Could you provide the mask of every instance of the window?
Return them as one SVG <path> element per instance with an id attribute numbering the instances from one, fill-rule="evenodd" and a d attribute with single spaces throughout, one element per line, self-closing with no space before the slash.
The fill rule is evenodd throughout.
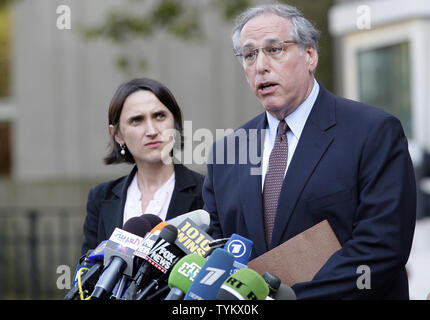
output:
<path id="1" fill-rule="evenodd" d="M 409 42 L 401 43 L 384 47 L 361 51 L 358 54 L 358 81 L 359 98 L 362 102 L 378 106 L 383 108 L 400 119 L 403 127 L 408 138 L 412 138 L 411 98 L 410 75 Z"/>

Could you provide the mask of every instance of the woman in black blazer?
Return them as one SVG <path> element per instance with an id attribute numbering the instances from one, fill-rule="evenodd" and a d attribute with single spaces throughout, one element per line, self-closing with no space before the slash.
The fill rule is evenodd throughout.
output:
<path id="1" fill-rule="evenodd" d="M 91 189 L 88 196 L 87 213 L 84 224 L 84 240 L 82 246 L 82 255 L 90 249 L 94 249 L 100 242 L 109 238 L 115 227 L 121 227 L 129 218 L 147 213 L 156 214 L 163 220 L 167 220 L 184 213 L 203 208 L 203 202 L 201 192 L 204 177 L 180 164 L 173 164 L 173 147 L 183 148 L 182 123 L 181 111 L 172 93 L 163 85 L 157 81 L 146 78 L 138 78 L 123 84 L 118 88 L 112 99 L 109 109 L 110 151 L 103 161 L 107 164 L 128 163 L 135 165 L 129 175 L 115 180 L 102 183 Z"/>

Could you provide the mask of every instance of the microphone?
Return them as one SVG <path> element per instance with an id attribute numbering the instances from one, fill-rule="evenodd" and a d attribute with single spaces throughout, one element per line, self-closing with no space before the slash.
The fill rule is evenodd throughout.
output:
<path id="1" fill-rule="evenodd" d="M 153 227 L 152 222 L 152 218 L 148 219 L 145 214 L 137 217 L 133 217 L 127 220 L 125 224 L 123 225 L 122 229 L 126 231 L 135 235 L 139 235 L 140 237 L 144 237 L 148 231 L 149 232 Z M 161 221 L 161 219 L 154 215 L 151 215 L 157 218 Z"/>
<path id="2" fill-rule="evenodd" d="M 264 279 L 255 271 L 251 269 L 247 268 L 243 268 L 228 277 L 226 281 L 222 285 L 216 297 L 218 301 L 219 300 L 265 300 L 269 293 L 269 289 Z"/>
<path id="3" fill-rule="evenodd" d="M 211 249 L 209 245 L 214 239 L 208 234 L 197 224 L 193 220 L 189 218 L 185 218 L 177 227 L 178 231 L 178 235 L 175 244 L 186 254 L 196 253 L 204 257 Z"/>
<path id="4" fill-rule="evenodd" d="M 92 298 L 99 299 L 104 299 L 111 293 L 116 283 L 123 273 L 126 275 L 131 277 L 133 275 L 134 261 L 134 252 L 143 241 L 143 236 L 150 230 L 150 224 L 143 217 L 135 217 L 128 220 L 124 226 L 126 228 L 139 233 L 139 235 L 133 234 L 125 230 L 118 228 L 115 229 L 108 241 L 105 249 L 104 264 L 105 267 L 91 295 Z"/>
<path id="5" fill-rule="evenodd" d="M 173 244 L 177 237 L 178 231 L 176 227 L 167 223 L 161 230 L 156 240 L 145 239 L 141 246 L 140 245 L 133 254 L 142 258 L 154 266 L 159 270 L 164 273 L 173 265 L 173 259 L 177 257 L 180 253 L 178 249 L 174 248 Z M 167 249 L 174 249 L 176 254 L 174 254 Z"/>
<path id="6" fill-rule="evenodd" d="M 230 253 L 218 247 L 209 257 L 205 264 L 204 264 L 192 283 L 187 292 L 184 300 L 214 300 L 221 285 L 228 277 L 234 261 L 234 256 Z"/>
<path id="7" fill-rule="evenodd" d="M 296 296 L 292 288 L 286 285 L 282 284 L 280 278 L 275 275 L 269 272 L 267 272 L 263 274 L 263 278 L 266 282 L 269 288 L 269 294 L 266 300 L 296 300 Z"/>
<path id="8" fill-rule="evenodd" d="M 250 240 L 239 235 L 235 233 L 233 233 L 226 244 L 225 243 L 224 249 L 229 252 L 232 253 L 235 258 L 236 261 L 245 265 L 248 263 L 250 255 L 252 250 L 253 242 Z"/>
<path id="9" fill-rule="evenodd" d="M 232 274 L 245 267 L 246 267 L 250 257 L 253 245 L 252 241 L 237 234 L 233 233 L 227 242 L 224 247 L 225 250 L 233 254 L 235 258 L 234 264 L 230 274 Z"/>
<path id="10" fill-rule="evenodd" d="M 88 250 L 87 253 L 80 257 L 80 258 L 77 265 L 73 279 L 72 285 L 73 287 L 75 286 L 77 282 L 78 276 L 81 272 L 85 272 L 84 273 L 90 269 L 94 264 L 88 258 L 88 257 L 92 252 L 94 250 Z"/>
<path id="11" fill-rule="evenodd" d="M 169 223 L 179 228 L 179 225 L 183 223 L 184 220 L 189 219 L 199 226 L 204 225 L 209 225 L 210 223 L 210 216 L 208 212 L 202 209 L 197 209 L 199 210 L 192 211 L 178 216 L 167 221 Z"/>
<path id="12" fill-rule="evenodd" d="M 139 262 L 139 266 L 144 261 L 143 257 L 152 247 L 159 239 L 159 236 L 161 231 L 165 226 L 170 225 L 166 222 L 162 221 L 161 222 L 154 226 L 144 237 L 142 242 L 134 253 L 135 259 Z"/>
<path id="13" fill-rule="evenodd" d="M 157 229 L 161 225 L 165 225 L 161 230 L 156 240 L 154 240 L 153 235 L 148 236 L 140 247 L 134 252 L 134 255 L 144 259 L 132 282 L 124 295 L 123 299 L 142 299 L 153 289 L 158 285 L 160 281 L 164 280 L 168 272 L 173 266 L 184 254 L 174 243 L 177 237 L 178 231 L 176 227 L 164 222 L 156 226 Z M 144 290 L 143 287 L 152 278 L 153 280 Z"/>
<path id="14" fill-rule="evenodd" d="M 159 217 L 153 214 L 144 214 L 140 216 L 132 218 L 126 221 L 123 227 L 123 229 L 129 232 L 134 234 L 138 234 L 142 235 L 144 231 L 145 232 L 142 243 L 138 245 L 140 246 L 144 243 L 151 240 L 147 240 L 152 238 L 155 242 L 161 230 L 167 223 L 162 221 Z M 141 262 L 140 256 L 136 261 Z M 151 230 L 148 233 L 147 230 Z"/>
<path id="15" fill-rule="evenodd" d="M 89 254 L 88 258 L 89 262 L 94 265 L 96 263 L 104 260 L 104 254 L 106 245 L 108 240 L 104 240 Z"/>
<path id="16" fill-rule="evenodd" d="M 230 238 L 221 238 L 219 239 L 218 239 L 211 241 L 208 245 L 212 248 L 224 247 L 226 243 L 227 243 Z"/>
<path id="17" fill-rule="evenodd" d="M 163 221 L 159 216 L 152 214 L 144 214 L 140 216 L 144 218 L 150 223 L 151 227 L 151 229 L 153 228 Z"/>
<path id="18" fill-rule="evenodd" d="M 168 285 L 171 290 L 166 297 L 165 300 L 182 300 L 192 283 L 206 261 L 206 259 L 199 255 L 195 253 L 184 256 L 184 257 L 179 260 L 173 268 L 170 274 L 168 281 Z"/>
<path id="19" fill-rule="evenodd" d="M 84 292 L 91 291 L 94 287 L 99 277 L 103 267 L 104 251 L 107 241 L 105 240 L 100 243 L 94 250 L 90 250 L 81 258 L 76 270 L 73 283 L 73 288 L 68 292 L 64 298 L 64 300 L 72 300 L 76 298 L 79 292 L 82 300 L 84 297 Z M 82 263 L 82 258 L 84 260 Z"/>
<path id="20" fill-rule="evenodd" d="M 123 229 L 116 228 L 112 234 L 107 244 L 104 260 L 104 265 L 108 264 L 112 256 L 120 256 L 126 263 L 126 267 L 124 270 L 124 274 L 131 277 L 133 276 L 137 268 L 135 261 L 134 252 L 142 243 L 146 235 L 151 229 L 151 224 L 143 215 L 138 217 L 134 217 L 130 219 L 124 224 Z"/>
<path id="21" fill-rule="evenodd" d="M 276 294 L 274 298 L 276 300 L 297 300 L 296 295 L 292 288 L 286 285 L 281 283 L 277 293 Z"/>
<path id="22" fill-rule="evenodd" d="M 147 261 L 143 259 L 144 254 L 148 252 L 160 238 L 159 236 L 161 231 L 168 223 L 162 221 L 152 228 L 151 231 L 146 234 L 141 245 L 139 247 L 134 253 L 134 256 L 137 262 L 140 263 L 138 269 L 125 292 L 123 294 L 121 299 L 126 300 L 134 299 L 139 286 L 144 279 L 141 279 L 141 275 L 147 273 L 151 271 L 149 266 L 145 266 Z M 135 281 L 139 281 L 137 285 Z"/>
<path id="23" fill-rule="evenodd" d="M 230 238 L 219 238 L 221 239 L 212 240 L 212 241 L 208 243 L 208 245 L 210 248 L 205 254 L 203 257 L 205 257 L 205 258 L 211 255 L 214 250 L 218 248 L 223 248 Z"/>
<path id="24" fill-rule="evenodd" d="M 158 216 L 151 214 L 145 214 L 140 216 L 131 218 L 124 224 L 122 229 L 136 235 L 140 235 L 145 236 L 148 230 L 150 230 L 157 224 L 162 221 Z M 118 299 L 122 296 L 131 280 L 131 276 L 134 274 L 141 262 L 133 256 L 132 260 L 133 262 L 132 271 L 133 269 L 132 275 L 128 274 L 123 274 L 114 287 L 111 297 L 113 299 Z"/>
<path id="25" fill-rule="evenodd" d="M 275 275 L 269 272 L 265 272 L 262 276 L 263 278 L 266 282 L 269 288 L 269 297 L 275 299 L 275 295 L 276 295 L 281 284 L 281 280 Z"/>
<path id="26" fill-rule="evenodd" d="M 137 246 L 138 248 L 142 244 L 149 232 L 157 225 L 162 221 L 158 216 L 150 214 L 145 214 L 138 217 L 134 217 L 127 220 L 123 226 L 123 230 L 131 233 L 143 237 Z M 133 276 L 135 272 L 140 265 L 141 261 L 135 257 L 133 257 L 134 262 L 133 269 L 134 272 L 131 274 L 126 274 L 129 276 Z"/>

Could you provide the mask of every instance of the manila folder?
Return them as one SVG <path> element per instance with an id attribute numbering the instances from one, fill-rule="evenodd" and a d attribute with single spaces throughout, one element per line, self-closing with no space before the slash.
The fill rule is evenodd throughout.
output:
<path id="1" fill-rule="evenodd" d="M 281 282 L 289 286 L 299 282 L 311 281 L 315 275 L 327 261 L 333 253 L 340 249 L 341 246 L 328 221 L 324 220 L 260 256 L 252 260 L 248 263 L 248 267 L 256 271 L 261 275 L 266 272 L 270 272 L 280 278 Z"/>

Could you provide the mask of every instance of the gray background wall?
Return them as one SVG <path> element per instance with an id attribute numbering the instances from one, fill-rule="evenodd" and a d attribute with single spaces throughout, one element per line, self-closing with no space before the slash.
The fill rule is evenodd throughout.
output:
<path id="1" fill-rule="evenodd" d="M 93 25 L 104 17 L 105 10 L 113 3 L 118 6 L 121 1 L 92 0 L 88 1 L 62 1 L 43 0 L 39 1 L 24 1 L 18 4 L 14 12 L 13 63 L 14 77 L 13 81 L 14 95 L 13 105 L 16 109 L 16 117 L 14 121 L 14 158 L 13 177 L 17 180 L 42 180 L 54 178 L 74 178 L 95 179 L 127 172 L 128 168 L 108 166 L 102 164 L 108 140 L 107 112 L 110 99 L 120 83 L 129 79 L 116 69 L 113 62 L 122 49 L 138 56 L 142 54 L 148 59 L 149 65 L 147 72 L 135 72 L 134 76 L 146 76 L 155 78 L 167 85 L 175 95 L 182 109 L 185 121 L 192 121 L 193 129 L 207 128 L 213 131 L 217 128 L 234 128 L 261 111 L 246 82 L 241 67 L 232 53 L 230 36 L 232 25 L 221 20 L 216 13 L 205 12 L 204 25 L 207 38 L 203 43 L 185 43 L 164 34 L 157 34 L 152 38 L 123 49 L 100 40 L 88 42 L 78 34 L 79 25 Z M 71 9 L 72 30 L 57 30 L 56 25 L 56 7 L 61 4 L 68 4 Z M 204 166 L 194 168 L 203 172 Z"/>

